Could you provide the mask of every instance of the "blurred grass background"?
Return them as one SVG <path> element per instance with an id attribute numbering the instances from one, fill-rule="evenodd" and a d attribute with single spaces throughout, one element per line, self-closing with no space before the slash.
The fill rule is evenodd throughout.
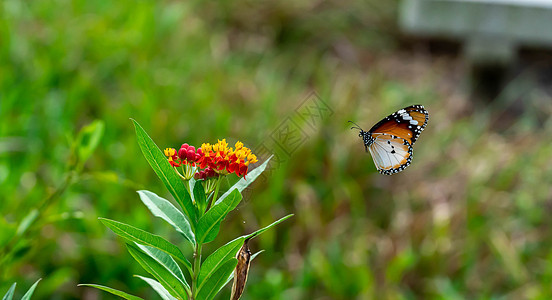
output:
<path id="1" fill-rule="evenodd" d="M 218 139 L 240 140 L 252 148 L 261 143 L 291 114 L 312 90 L 334 111 L 297 151 L 270 173 L 268 180 L 255 185 L 246 202 L 226 219 L 223 233 L 205 250 L 210 251 L 234 237 L 252 231 L 290 212 L 296 216 L 254 241 L 251 250 L 267 250 L 254 261 L 243 299 L 544 299 L 552 298 L 551 203 L 552 101 L 530 71 L 519 73 L 492 103 L 474 103 L 467 98 L 465 62 L 457 55 L 435 55 L 423 48 L 408 47 L 396 26 L 398 1 L 202 1 L 33 1 L 3 0 L 0 11 L 0 230 L 2 244 L 28 212 L 62 184 L 70 154 L 71 139 L 82 127 L 96 119 L 105 121 L 105 132 L 100 145 L 75 182 L 49 211 L 50 215 L 82 211 L 83 218 L 63 218 L 46 223 L 10 265 L 1 266 L 0 294 L 17 280 L 19 292 L 26 290 L 37 278 L 43 278 L 35 293 L 35 299 L 112 299 L 106 294 L 87 288 L 76 288 L 77 283 L 94 283 L 111 286 L 149 299 L 155 296 L 147 285 L 131 275 L 145 273 L 124 249 L 124 243 L 97 221 L 98 216 L 119 220 L 181 242 L 168 225 L 151 215 L 138 199 L 136 189 L 146 189 L 171 198 L 139 152 L 130 118 L 136 118 L 160 147 L 176 147 L 185 142 L 196 145 Z M 355 131 L 350 130 L 346 120 L 354 120 L 367 130 L 382 117 L 410 104 L 422 104 L 430 111 L 430 123 L 415 146 L 413 163 L 405 172 L 389 177 L 378 174 Z M 228 288 L 219 300 L 230 297 Z M 523 110 L 514 104 L 523 99 Z"/>

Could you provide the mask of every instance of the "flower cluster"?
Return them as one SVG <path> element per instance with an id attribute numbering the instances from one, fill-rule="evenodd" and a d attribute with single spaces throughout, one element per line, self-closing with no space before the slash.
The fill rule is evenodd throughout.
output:
<path id="1" fill-rule="evenodd" d="M 252 153 L 250 149 L 246 147 L 239 140 L 235 145 L 235 149 L 229 146 L 225 139 L 212 145 L 208 143 L 204 143 L 200 148 L 196 148 L 185 143 L 181 147 L 178 152 L 173 148 L 167 148 L 164 152 L 173 167 L 186 166 L 187 170 L 190 167 L 197 167 L 204 170 L 199 170 L 194 174 L 194 178 L 203 180 L 229 174 L 234 173 L 238 176 L 246 176 L 249 164 L 257 163 L 257 157 Z"/>
<path id="2" fill-rule="evenodd" d="M 235 143 L 235 149 L 228 147 L 228 143 L 224 139 L 213 145 L 206 143 L 202 144 L 201 149 L 203 154 L 198 161 L 200 168 L 209 167 L 218 173 L 224 175 L 234 173 L 239 176 L 246 176 L 249 164 L 258 162 L 257 157 L 252 153 L 250 149 L 246 147 L 239 141 Z"/>

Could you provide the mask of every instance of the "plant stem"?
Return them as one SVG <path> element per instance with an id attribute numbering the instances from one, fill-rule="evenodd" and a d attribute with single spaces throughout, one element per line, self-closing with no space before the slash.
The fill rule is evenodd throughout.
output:
<path id="1" fill-rule="evenodd" d="M 36 226 L 32 226 L 41 222 L 44 216 L 46 211 L 54 204 L 56 200 L 62 196 L 62 195 L 71 184 L 73 180 L 73 178 L 77 176 L 76 172 L 70 169 L 65 176 L 63 181 L 58 188 L 55 189 L 53 193 L 52 193 L 41 202 L 36 209 L 38 213 L 37 214 L 32 223 L 28 225 L 27 229 L 23 231 L 13 235 L 5 246 L 4 249 L 0 249 L 0 265 L 7 263 L 12 257 L 18 241 L 30 235 L 29 231 L 33 231 Z M 8 268 L 4 268 L 5 272 L 0 272 L 0 279 L 4 278 Z M 20 222 L 19 226 L 22 224 Z"/>
<path id="2" fill-rule="evenodd" d="M 221 181 L 222 177 L 223 176 L 219 176 L 216 182 L 216 186 L 213 197 L 211 198 L 210 199 L 208 204 L 207 207 L 206 211 L 208 211 L 210 208 L 213 201 L 214 199 L 216 203 L 216 201 L 219 191 Z"/>
<path id="3" fill-rule="evenodd" d="M 193 256 L 194 256 L 194 261 L 192 281 L 191 286 L 192 292 L 191 299 L 194 300 L 197 292 L 196 287 L 197 289 L 197 281 L 201 266 L 201 258 L 202 244 L 197 243 Z"/>

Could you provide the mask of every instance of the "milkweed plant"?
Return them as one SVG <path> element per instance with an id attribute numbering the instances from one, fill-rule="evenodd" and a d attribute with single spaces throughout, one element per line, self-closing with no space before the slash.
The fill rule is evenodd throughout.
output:
<path id="1" fill-rule="evenodd" d="M 135 275 L 152 287 L 162 299 L 185 299 L 206 300 L 213 299 L 229 282 L 233 281 L 231 299 L 239 299 L 243 293 L 250 262 L 259 252 L 252 255 L 248 247 L 248 241 L 293 215 L 288 215 L 257 231 L 231 240 L 204 258 L 203 245 L 213 241 L 219 233 L 222 221 L 242 200 L 241 192 L 248 186 L 265 170 L 269 159 L 253 170 L 248 171 L 250 165 L 259 161 L 253 152 L 238 141 L 234 147 L 229 147 L 225 139 L 214 144 L 205 143 L 197 148 L 184 143 L 178 151 L 172 147 L 161 151 L 140 125 L 133 119 L 139 146 L 147 161 L 177 202 L 179 209 L 169 201 L 148 190 L 138 191 L 139 197 L 154 216 L 161 218 L 171 225 L 183 238 L 180 247 L 159 236 L 124 223 L 100 217 L 101 222 L 123 239 L 130 254 L 153 278 Z M 80 284 L 97 288 L 126 299 L 143 299 L 112 288 L 95 284 Z M 222 179 L 232 174 L 242 178 L 222 194 L 220 191 Z M 193 251 L 182 251 L 183 246 Z M 185 253 L 191 253 L 190 257 L 186 257 Z"/>

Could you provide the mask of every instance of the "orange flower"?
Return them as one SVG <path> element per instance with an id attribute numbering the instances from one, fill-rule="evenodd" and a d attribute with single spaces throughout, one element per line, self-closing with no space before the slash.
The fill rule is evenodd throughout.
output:
<path id="1" fill-rule="evenodd" d="M 204 168 L 209 167 L 218 173 L 224 175 L 234 173 L 239 176 L 246 176 L 249 163 L 254 163 L 258 161 L 255 155 L 251 153 L 251 150 L 243 146 L 243 143 L 238 141 L 235 145 L 235 151 L 232 147 L 228 147 L 228 144 L 224 138 L 223 141 L 219 140 L 217 144 L 212 145 L 208 143 L 204 143 L 201 148 L 202 152 L 202 156 L 197 161 L 199 164 L 200 168 Z"/>
<path id="2" fill-rule="evenodd" d="M 186 166 L 186 170 L 196 167 L 204 170 L 198 170 L 194 176 L 197 179 L 205 179 L 215 177 L 219 175 L 225 175 L 233 173 L 240 177 L 245 176 L 247 173 L 249 164 L 258 162 L 257 157 L 252 153 L 250 149 L 246 147 L 239 140 L 235 145 L 235 149 L 229 146 L 225 139 L 212 145 L 208 143 L 204 143 L 200 148 L 196 148 L 187 144 L 183 144 L 178 152 L 173 148 L 169 148 L 165 149 L 165 154 L 172 166 L 177 167 L 182 165 Z M 188 178 L 187 175 L 182 178 Z"/>

